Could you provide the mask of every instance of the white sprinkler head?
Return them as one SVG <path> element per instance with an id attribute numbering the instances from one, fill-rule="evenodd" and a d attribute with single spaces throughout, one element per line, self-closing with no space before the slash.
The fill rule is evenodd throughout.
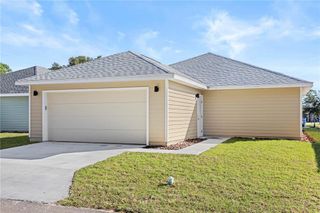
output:
<path id="1" fill-rule="evenodd" d="M 169 176 L 167 180 L 167 185 L 172 186 L 174 183 L 174 177 L 170 176 Z"/>

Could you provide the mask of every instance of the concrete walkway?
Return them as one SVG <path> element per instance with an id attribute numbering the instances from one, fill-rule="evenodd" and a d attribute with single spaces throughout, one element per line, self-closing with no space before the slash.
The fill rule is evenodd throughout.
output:
<path id="1" fill-rule="evenodd" d="M 220 144 L 229 139 L 231 138 L 229 137 L 216 137 L 214 138 L 209 138 L 206 140 L 187 147 L 179 150 L 171 150 L 157 149 L 147 148 L 149 149 L 144 148 L 130 149 L 129 152 L 143 152 L 154 153 L 173 154 L 183 154 L 198 155 Z"/>
<path id="2" fill-rule="evenodd" d="M 34 202 L 21 201 L 9 200 L 0 199 L 0 212 L 3 213 L 110 213 L 115 211 L 109 211 L 93 209 L 83 208 L 68 207 L 51 204 L 47 204 Z"/>

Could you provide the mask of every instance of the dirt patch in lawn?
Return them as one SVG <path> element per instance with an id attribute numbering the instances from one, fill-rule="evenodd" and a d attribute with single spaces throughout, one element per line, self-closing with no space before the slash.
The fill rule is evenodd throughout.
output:
<path id="1" fill-rule="evenodd" d="M 205 138 L 197 138 L 195 139 L 189 139 L 182 142 L 181 142 L 167 146 L 148 146 L 145 148 L 153 148 L 167 150 L 177 150 L 182 149 L 195 144 L 198 143 L 202 142 L 203 141 L 207 139 Z"/>
<path id="2" fill-rule="evenodd" d="M 316 140 L 305 132 L 304 133 L 302 138 L 301 141 L 314 143 L 315 141 L 316 143 Z"/>

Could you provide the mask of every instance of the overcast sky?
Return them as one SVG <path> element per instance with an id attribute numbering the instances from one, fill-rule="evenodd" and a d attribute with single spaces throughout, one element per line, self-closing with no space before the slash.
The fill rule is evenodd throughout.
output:
<path id="1" fill-rule="evenodd" d="M 37 65 L 48 67 L 54 62 L 65 64 L 70 56 L 85 55 L 93 57 L 100 55 L 104 56 L 123 51 L 131 50 L 145 54 L 167 64 L 192 57 L 207 52 L 211 52 L 307 80 L 315 82 L 315 87 L 320 90 L 320 1 L 239 1 L 235 2 L 229 1 L 192 2 L 144 1 L 137 2 L 129 1 L 71 1 L 1 0 L 1 62 L 6 63 L 14 70 Z"/>

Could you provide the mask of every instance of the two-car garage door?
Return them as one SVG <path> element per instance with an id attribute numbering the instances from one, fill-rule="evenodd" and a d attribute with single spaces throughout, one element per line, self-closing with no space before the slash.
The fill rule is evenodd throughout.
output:
<path id="1" fill-rule="evenodd" d="M 87 90 L 63 91 L 52 91 L 44 92 L 44 132 L 44 140 L 55 141 L 88 142 L 121 143 L 146 144 L 148 139 L 147 130 L 148 121 L 147 120 L 148 107 L 147 102 L 147 88 L 128 88 L 126 89 L 109 89 Z"/>

